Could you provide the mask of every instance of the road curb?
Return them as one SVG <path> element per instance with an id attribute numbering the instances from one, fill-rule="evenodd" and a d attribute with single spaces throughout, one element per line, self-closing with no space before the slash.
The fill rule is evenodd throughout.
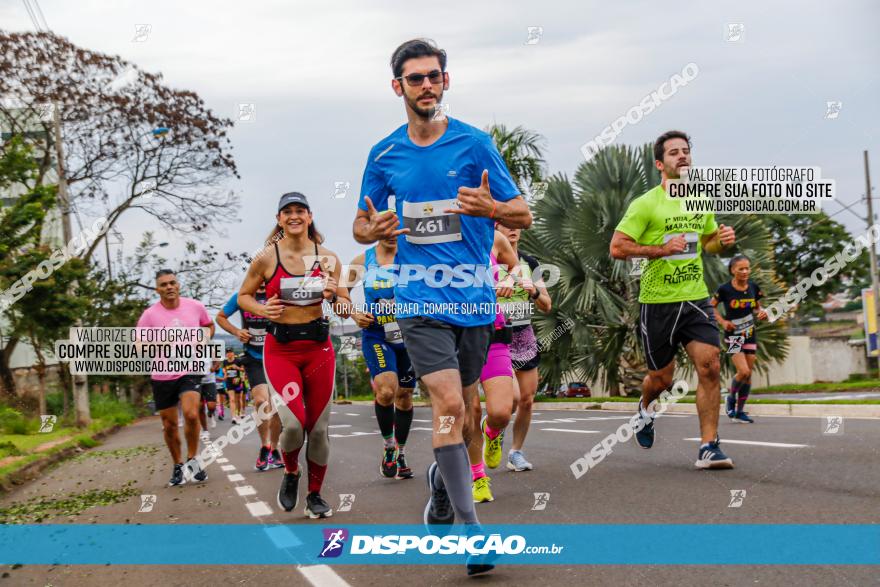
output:
<path id="1" fill-rule="evenodd" d="M 84 451 L 78 444 L 76 444 L 36 460 L 0 479 L 0 495 L 9 493 L 14 489 L 37 478 L 43 471 L 52 466 L 68 459 Z M 89 436 L 94 441 L 102 440 L 126 426 L 117 424 Z"/>

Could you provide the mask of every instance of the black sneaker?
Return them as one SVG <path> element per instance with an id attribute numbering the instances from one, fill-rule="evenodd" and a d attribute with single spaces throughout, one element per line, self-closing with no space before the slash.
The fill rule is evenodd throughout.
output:
<path id="1" fill-rule="evenodd" d="M 696 467 L 702 469 L 730 469 L 734 468 L 732 460 L 723 453 L 720 448 L 720 440 L 716 437 L 715 441 L 706 444 L 700 447 L 698 454 L 698 459 L 695 463 Z"/>
<path id="2" fill-rule="evenodd" d="M 278 505 L 285 511 L 290 512 L 296 507 L 298 495 L 298 482 L 302 473 L 298 471 L 297 473 L 289 473 L 285 472 L 277 498 Z"/>
<path id="3" fill-rule="evenodd" d="M 332 517 L 333 511 L 324 499 L 316 492 L 312 492 L 307 495 L 306 500 L 306 506 L 304 511 L 305 515 L 312 519 Z"/>
<path id="4" fill-rule="evenodd" d="M 168 485 L 171 486 L 177 486 L 182 485 L 186 483 L 183 472 L 183 464 L 175 464 L 173 468 L 173 472 Z"/>
<path id="5" fill-rule="evenodd" d="M 635 432 L 636 439 L 640 447 L 644 449 L 650 449 L 653 445 L 655 436 L 654 425 L 654 421 L 653 417 L 644 414 L 642 408 L 641 400 L 639 400 L 638 407 L 638 411 L 639 419 L 636 421 Z"/>
<path id="6" fill-rule="evenodd" d="M 397 466 L 397 470 L 396 479 L 400 480 L 412 478 L 414 476 L 412 470 L 408 467 L 403 453 L 398 453 L 397 461 L 396 462 Z"/>
<path id="7" fill-rule="evenodd" d="M 208 478 L 207 472 L 203 469 L 199 460 L 195 457 L 188 460 L 184 466 L 184 475 L 186 479 L 198 482 L 205 482 Z"/>
<path id="8" fill-rule="evenodd" d="M 428 525 L 453 524 L 455 516 L 448 494 L 445 487 L 438 487 L 435 483 L 434 475 L 439 473 L 437 463 L 435 462 L 429 466 L 427 473 L 427 479 L 429 491 L 431 495 L 424 511 L 424 523 Z"/>
<path id="9" fill-rule="evenodd" d="M 397 447 L 386 447 L 383 452 L 382 460 L 380 464 L 380 474 L 387 478 L 394 478 L 397 473 Z"/>
<path id="10" fill-rule="evenodd" d="M 270 451 L 269 447 L 261 446 L 257 460 L 255 465 L 255 469 L 259 471 L 265 471 L 269 465 L 269 461 Z"/>

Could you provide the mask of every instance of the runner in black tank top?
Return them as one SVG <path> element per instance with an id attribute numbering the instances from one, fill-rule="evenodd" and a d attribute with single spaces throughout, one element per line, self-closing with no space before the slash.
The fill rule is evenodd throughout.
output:
<path id="1" fill-rule="evenodd" d="M 753 419 L 743 410 L 751 389 L 751 375 L 756 359 L 757 342 L 755 312 L 758 320 L 766 320 L 767 314 L 760 306 L 759 300 L 763 297 L 763 293 L 758 285 L 750 279 L 750 261 L 745 255 L 736 255 L 729 263 L 729 271 L 734 279 L 721 285 L 712 298 L 716 319 L 725 331 L 726 349 L 733 354 L 732 358 L 736 371 L 726 398 L 726 408 L 728 417 L 734 422 L 753 423 Z M 724 317 L 719 311 L 719 304 L 724 306 Z"/>

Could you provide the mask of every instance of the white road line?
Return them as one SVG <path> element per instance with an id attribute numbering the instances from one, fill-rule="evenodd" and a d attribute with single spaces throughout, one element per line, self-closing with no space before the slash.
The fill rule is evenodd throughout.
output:
<path id="1" fill-rule="evenodd" d="M 724 439 L 721 441 L 725 444 L 735 444 L 750 445 L 783 448 L 804 448 L 811 445 L 799 444 L 779 443 L 771 442 Z M 686 438 L 683 440 L 700 442 L 701 438 Z"/>
<path id="2" fill-rule="evenodd" d="M 242 497 L 256 494 L 257 493 L 254 487 L 249 485 L 239 486 L 235 488 L 235 489 L 239 496 L 243 496 Z"/>
<path id="3" fill-rule="evenodd" d="M 227 458 L 220 457 L 222 458 L 218 458 L 214 461 L 217 462 L 219 464 L 227 463 L 229 462 Z"/>
<path id="4" fill-rule="evenodd" d="M 585 430 L 564 429 L 556 428 L 545 428 L 539 430 L 546 431 L 569 432 L 573 433 L 596 434 L 600 433 L 599 431 Z"/>
<path id="5" fill-rule="evenodd" d="M 298 570 L 313 587 L 350 587 L 350 585 L 344 580 L 330 567 L 326 565 L 316 565 L 312 566 L 304 566 L 298 567 Z"/>
<path id="6" fill-rule="evenodd" d="M 433 432 L 433 428 L 423 427 L 412 427 L 411 426 L 410 431 L 428 431 Z"/>
<path id="7" fill-rule="evenodd" d="M 256 502 L 250 502 L 245 504 L 250 514 L 255 517 L 260 517 L 272 514 L 272 510 L 266 503 L 262 501 Z"/>
<path id="8" fill-rule="evenodd" d="M 236 467 L 233 465 L 222 465 L 221 468 L 222 471 L 227 472 L 236 470 Z"/>
<path id="9" fill-rule="evenodd" d="M 231 482 L 237 482 L 242 481 L 244 480 L 244 476 L 240 474 L 236 473 L 234 474 L 227 475 L 228 480 Z"/>
<path id="10" fill-rule="evenodd" d="M 361 436 L 368 435 L 378 435 L 381 433 L 377 431 L 378 432 L 354 432 L 350 434 L 329 434 L 329 437 L 334 438 L 345 438 Z"/>
<path id="11" fill-rule="evenodd" d="M 411 421 L 415 422 L 426 423 L 431 423 L 432 421 L 433 420 L 423 419 L 414 419 Z"/>
<path id="12" fill-rule="evenodd" d="M 350 428 L 351 426 L 352 425 L 344 424 L 338 424 L 336 425 L 329 425 L 328 428 Z"/>
<path id="13" fill-rule="evenodd" d="M 346 413 L 346 415 L 351 416 L 359 416 L 362 414 L 354 413 Z"/>

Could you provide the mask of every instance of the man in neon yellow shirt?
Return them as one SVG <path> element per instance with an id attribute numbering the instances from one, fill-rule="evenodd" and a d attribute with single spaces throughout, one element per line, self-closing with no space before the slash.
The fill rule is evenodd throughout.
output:
<path id="1" fill-rule="evenodd" d="M 655 166 L 661 173 L 662 183 L 631 202 L 623 218 L 616 228 L 610 247 L 611 256 L 616 259 L 647 258 L 648 262 L 642 273 L 639 301 L 641 305 L 639 326 L 649 371 L 644 380 L 639 409 L 640 421 L 635 435 L 641 448 L 650 449 L 654 440 L 653 416 L 646 409 L 665 390 L 671 388 L 678 345 L 684 346 L 698 373 L 697 405 L 702 440 L 695 466 L 702 469 L 733 468 L 733 461 L 721 451 L 717 434 L 719 417 L 720 387 L 719 333 L 703 275 L 702 250 L 715 255 L 735 243 L 734 228 L 716 224 L 714 214 L 684 214 L 680 208 L 680 202 L 667 198 L 666 191 L 669 180 L 675 180 L 691 166 L 690 139 L 685 132 L 669 130 L 657 139 L 654 146 Z"/>

